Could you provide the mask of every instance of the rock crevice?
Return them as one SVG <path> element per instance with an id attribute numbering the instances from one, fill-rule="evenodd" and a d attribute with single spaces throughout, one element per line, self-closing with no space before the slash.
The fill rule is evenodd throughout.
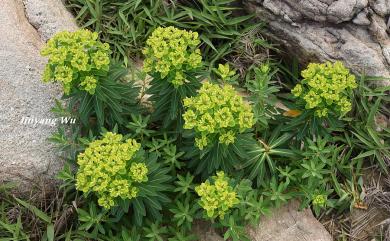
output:
<path id="1" fill-rule="evenodd" d="M 256 13 L 260 20 L 266 21 L 268 25 L 267 35 L 285 48 L 288 53 L 293 53 L 304 64 L 313 61 L 341 60 L 356 73 L 364 73 L 374 76 L 390 77 L 390 41 L 389 36 L 390 0 L 298 0 L 242 0 L 246 7 L 251 12 Z M 384 82 L 389 85 L 389 80 Z"/>

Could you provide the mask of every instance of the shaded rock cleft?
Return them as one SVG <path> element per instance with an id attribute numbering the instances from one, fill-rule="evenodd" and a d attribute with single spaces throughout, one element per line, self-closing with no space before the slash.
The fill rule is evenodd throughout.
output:
<path id="1" fill-rule="evenodd" d="M 389 50 L 390 46 L 389 29 L 390 0 L 302 0 L 298 1 L 294 0 L 242 0 L 248 11 L 256 14 L 259 19 L 268 23 L 268 29 L 266 35 L 284 47 L 288 52 L 298 56 L 303 65 L 313 61 L 329 61 L 341 60 L 356 73 L 364 73 L 374 76 L 390 77 Z M 382 82 L 386 85 L 390 84 L 388 80 Z"/>

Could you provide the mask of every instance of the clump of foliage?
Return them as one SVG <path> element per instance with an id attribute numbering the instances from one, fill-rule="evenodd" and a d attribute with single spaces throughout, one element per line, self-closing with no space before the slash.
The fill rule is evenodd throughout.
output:
<path id="1" fill-rule="evenodd" d="M 147 180 L 148 169 L 139 154 L 140 144 L 132 139 L 128 139 L 124 142 L 122 141 L 123 137 L 119 134 L 115 134 L 110 131 L 104 134 L 102 139 L 91 142 L 84 152 L 79 154 L 77 161 L 79 167 L 76 178 L 76 188 L 86 193 L 91 191 L 97 194 L 98 198 L 98 204 L 108 209 L 116 204 L 115 199 L 119 198 L 126 199 L 131 199 L 137 196 L 138 190 L 137 183 L 146 182 Z"/>
<path id="2" fill-rule="evenodd" d="M 76 18 L 82 27 L 88 28 L 92 31 L 99 33 L 99 40 L 109 43 L 113 51 L 112 56 L 115 60 L 122 61 L 128 66 L 129 60 L 135 56 L 140 57 L 146 40 L 156 27 L 161 26 L 163 22 L 159 18 L 164 15 L 164 9 L 170 9 L 163 0 L 159 0 L 135 1 L 135 0 L 124 2 L 120 0 L 103 0 L 91 2 L 88 0 L 68 0 L 67 3 L 71 11 L 75 13 Z"/>
<path id="3" fill-rule="evenodd" d="M 389 127 L 385 120 L 389 120 L 390 111 L 386 103 L 390 103 L 389 87 L 378 86 L 372 87 L 370 83 L 375 83 L 378 81 L 382 81 L 382 78 L 365 76 L 361 76 L 356 93 L 354 94 L 352 116 L 355 116 L 354 120 L 351 124 L 351 131 L 353 132 L 348 135 L 354 139 L 349 142 L 354 143 L 360 151 L 360 154 L 354 159 L 368 159 L 374 166 L 377 162 L 379 164 L 383 172 L 388 173 L 390 150 L 388 149 L 390 137 L 389 131 Z"/>
<path id="4" fill-rule="evenodd" d="M 315 110 L 315 115 L 319 117 L 326 117 L 330 113 L 338 115 L 344 115 L 351 110 L 352 106 L 351 102 L 350 102 L 348 93 L 357 86 L 354 75 L 350 74 L 350 72 L 339 60 L 334 63 L 329 62 L 321 64 L 310 63 L 306 69 L 302 71 L 303 80 L 292 89 L 292 92 L 295 97 L 298 97 L 306 103 L 304 108 Z"/>
<path id="5" fill-rule="evenodd" d="M 236 11 L 242 10 L 239 6 L 238 8 L 235 0 L 230 0 L 221 2 L 216 0 L 202 0 L 201 2 L 189 1 L 167 1 L 160 0 L 130 1 L 125 3 L 119 0 L 115 1 L 111 0 L 103 0 L 92 3 L 86 0 L 68 0 L 68 7 L 74 12 L 81 26 L 100 33 L 100 40 L 109 43 L 113 49 L 113 54 L 116 59 L 121 59 L 127 64 L 129 60 L 133 55 L 140 56 L 147 39 L 155 29 L 161 26 L 173 26 L 194 31 L 199 32 L 201 40 L 205 43 L 202 47 L 204 57 L 210 62 L 214 62 L 231 52 L 234 45 L 248 30 L 258 26 L 258 24 L 250 25 L 249 20 L 253 17 L 252 15 L 242 16 L 234 16 Z"/>
<path id="6" fill-rule="evenodd" d="M 193 129 L 196 135 L 195 140 L 196 146 L 201 150 L 208 146 L 211 146 L 218 142 L 219 144 L 228 145 L 235 142 L 237 134 L 241 133 L 251 128 L 254 122 L 252 110 L 251 106 L 247 103 L 245 103 L 242 97 L 238 95 L 232 86 L 227 84 L 222 87 L 216 84 L 212 84 L 208 82 L 204 82 L 198 92 L 197 96 L 184 99 L 184 105 L 186 109 L 185 113 L 183 115 L 184 121 L 185 119 L 184 129 Z"/>
<path id="7" fill-rule="evenodd" d="M 264 129 L 268 128 L 268 122 L 274 118 L 273 116 L 277 115 L 279 113 L 276 106 L 278 99 L 275 94 L 279 92 L 280 87 L 277 86 L 275 80 L 274 80 L 277 70 L 273 69 L 271 63 L 263 63 L 253 69 L 253 73 L 247 74 L 246 79 L 245 86 L 249 93 L 250 94 L 249 99 L 252 104 L 253 102 L 253 109 L 255 121 L 256 129 Z"/>
<path id="8" fill-rule="evenodd" d="M 254 16 L 250 14 L 238 16 L 237 12 L 243 11 L 236 0 L 227 0 L 223 1 L 213 0 L 202 0 L 200 1 L 179 1 L 174 9 L 170 11 L 166 11 L 166 15 L 161 18 L 164 25 L 171 25 L 199 32 L 200 38 L 204 43 L 201 48 L 203 56 L 210 68 L 233 52 L 237 47 L 234 45 L 239 42 L 241 38 L 251 30 L 256 28 L 260 28 L 262 24 L 256 23 L 249 21 Z"/>
<path id="9" fill-rule="evenodd" d="M 65 31 L 57 34 L 49 40 L 45 48 L 42 49 L 41 54 L 49 57 L 49 61 L 45 68 L 43 76 L 43 81 L 47 82 L 52 80 L 59 81 L 62 85 L 65 94 L 70 94 L 73 89 L 81 89 L 86 91 L 90 94 L 94 94 L 100 76 L 106 76 L 109 69 L 110 58 L 109 57 L 111 52 L 108 43 L 102 43 L 98 40 L 98 34 L 91 32 L 88 30 L 79 30 L 74 32 L 67 32 Z"/>

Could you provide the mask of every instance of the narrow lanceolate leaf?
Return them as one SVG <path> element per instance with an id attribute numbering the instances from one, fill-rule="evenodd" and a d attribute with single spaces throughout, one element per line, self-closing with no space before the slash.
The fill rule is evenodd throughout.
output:
<path id="1" fill-rule="evenodd" d="M 284 134 L 274 141 L 272 141 L 271 145 L 270 143 L 270 147 L 271 149 L 279 146 L 287 141 L 291 138 L 291 134 L 285 133 Z"/>
<path id="2" fill-rule="evenodd" d="M 383 98 L 378 98 L 375 103 L 374 106 L 371 107 L 368 118 L 367 119 L 367 124 L 371 126 L 371 127 L 375 125 L 375 115 L 377 112 L 382 99 Z"/>
<path id="3" fill-rule="evenodd" d="M 261 168 L 263 167 L 264 161 L 266 157 L 266 155 L 261 155 L 260 159 L 258 159 L 254 165 L 250 174 L 248 178 L 252 180 L 253 179 L 257 176 L 260 171 Z"/>
<path id="4" fill-rule="evenodd" d="M 54 230 L 54 226 L 53 224 L 49 224 L 47 227 L 47 235 L 48 241 L 54 241 L 54 234 L 55 236 Z"/>
<path id="5" fill-rule="evenodd" d="M 356 156 L 357 157 L 352 158 L 352 160 L 355 160 L 360 159 L 374 155 L 375 155 L 376 150 L 375 152 L 375 150 L 371 150 L 369 151 L 363 152 Z"/>
<path id="6" fill-rule="evenodd" d="M 147 199 L 148 203 L 149 204 L 154 208 L 158 210 L 162 210 L 162 208 L 161 204 L 157 201 L 156 201 L 154 197 L 152 197 L 146 196 L 145 199 Z"/>
<path id="7" fill-rule="evenodd" d="M 201 36 L 200 34 L 200 39 L 202 40 L 215 51 L 218 52 L 218 51 L 215 47 L 211 41 L 207 36 L 202 34 Z"/>
<path id="8" fill-rule="evenodd" d="M 96 97 L 95 98 L 95 109 L 98 122 L 100 126 L 103 126 L 104 124 L 104 115 L 103 104 L 101 100 Z"/>
<path id="9" fill-rule="evenodd" d="M 251 151 L 253 152 L 250 153 L 248 154 L 252 154 L 251 157 L 252 158 L 250 158 L 244 163 L 243 167 L 245 168 L 251 165 L 257 161 L 263 153 L 263 152 L 258 151 L 258 152 Z M 254 155 L 253 155 L 253 153 L 258 153 Z"/>
<path id="10" fill-rule="evenodd" d="M 268 152 L 271 154 L 277 155 L 279 156 L 290 157 L 294 157 L 295 155 L 296 154 L 291 151 L 292 150 L 286 149 L 272 149 Z"/>
<path id="11" fill-rule="evenodd" d="M 247 16 L 243 16 L 237 17 L 233 19 L 229 19 L 229 22 L 228 20 L 227 25 L 236 25 L 244 22 L 254 17 L 254 15 L 245 15 Z"/>
<path id="12" fill-rule="evenodd" d="M 15 197 L 15 200 L 20 204 L 26 208 L 43 221 L 47 223 L 51 223 L 51 218 L 46 214 L 42 211 L 36 207 L 22 200 Z"/>
<path id="13" fill-rule="evenodd" d="M 267 154 L 266 156 L 265 154 L 268 164 L 268 165 L 272 175 L 274 174 L 275 170 L 275 164 L 271 157 Z"/>
<path id="14" fill-rule="evenodd" d="M 133 200 L 134 210 L 134 214 L 135 222 L 139 225 L 143 224 L 142 223 L 143 216 L 147 215 L 146 214 L 145 207 L 142 201 L 137 200 L 139 199 L 135 199 Z"/>
<path id="15" fill-rule="evenodd" d="M 352 132 L 356 137 L 368 147 L 373 148 L 373 145 L 367 140 L 360 135 L 354 132 Z"/>
<path id="16" fill-rule="evenodd" d="M 378 147 L 384 147 L 384 143 L 383 145 L 382 141 L 378 135 L 378 134 L 372 127 L 368 127 L 367 125 L 367 130 L 370 136 L 375 143 Z"/>
<path id="17" fill-rule="evenodd" d="M 375 155 L 376 159 L 378 160 L 379 164 L 383 171 L 384 169 L 385 173 L 388 173 L 388 165 L 386 163 L 384 157 L 386 157 L 379 152 L 376 152 Z M 389 153 L 388 152 L 386 156 L 388 156 Z"/>

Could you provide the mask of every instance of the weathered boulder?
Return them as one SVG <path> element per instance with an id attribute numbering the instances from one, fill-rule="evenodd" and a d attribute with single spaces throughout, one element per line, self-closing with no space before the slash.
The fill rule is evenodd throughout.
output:
<path id="1" fill-rule="evenodd" d="M 61 0 L 23 0 L 26 16 L 29 22 L 37 31 L 41 37 L 42 41 L 47 41 L 55 33 L 62 30 L 74 30 L 78 28 L 72 14 L 64 7 Z"/>
<path id="2" fill-rule="evenodd" d="M 390 47 L 389 28 L 390 0 L 242 0 L 248 10 L 256 14 L 260 20 L 268 22 L 268 30 L 266 35 L 282 45 L 288 52 L 296 56 L 304 64 L 313 61 L 341 60 L 350 68 L 356 72 L 364 72 L 369 75 L 376 76 L 390 77 Z M 383 83 L 390 84 L 389 80 Z"/>
<path id="3" fill-rule="evenodd" d="M 52 145 L 46 140 L 56 128 L 48 122 L 42 123 L 34 123 L 37 121 L 54 119 L 50 111 L 54 104 L 54 99 L 61 97 L 61 91 L 54 85 L 41 83 L 41 74 L 47 61 L 40 56 L 39 50 L 44 46 L 44 41 L 57 31 L 68 29 L 77 29 L 76 25 L 59 0 L 10 0 L 0 0 L 0 144 L 1 148 L 0 155 L 0 181 L 18 180 L 29 181 L 53 176 L 62 166 L 62 162 L 57 157 Z M 29 21 L 26 15 L 33 19 L 33 26 Z M 40 16 L 46 19 L 41 21 Z"/>
<path id="4" fill-rule="evenodd" d="M 203 221 L 198 221 L 194 223 L 192 231 L 197 237 L 199 241 L 223 241 L 224 239 L 218 234 L 215 231 L 211 226 L 211 224 Z"/>
<path id="5" fill-rule="evenodd" d="M 333 240 L 331 236 L 318 220 L 314 217 L 310 209 L 305 209 L 298 212 L 299 204 L 298 200 L 294 200 L 281 207 L 271 211 L 271 215 L 267 217 L 263 217 L 258 227 L 256 228 L 248 228 L 248 232 L 252 240 L 253 241 L 300 241 L 304 240 L 317 241 L 331 241 Z"/>
<path id="6" fill-rule="evenodd" d="M 319 221 L 314 217 L 310 209 L 306 209 L 299 211 L 299 200 L 293 200 L 279 208 L 275 208 L 270 211 L 271 215 L 262 217 L 258 227 L 247 227 L 247 233 L 252 241 L 300 241 L 304 240 L 317 241 L 333 241 L 332 237 Z M 193 227 L 193 231 L 201 241 L 223 241 L 222 237 L 212 229 L 210 224 L 205 222 L 196 222 Z"/>

